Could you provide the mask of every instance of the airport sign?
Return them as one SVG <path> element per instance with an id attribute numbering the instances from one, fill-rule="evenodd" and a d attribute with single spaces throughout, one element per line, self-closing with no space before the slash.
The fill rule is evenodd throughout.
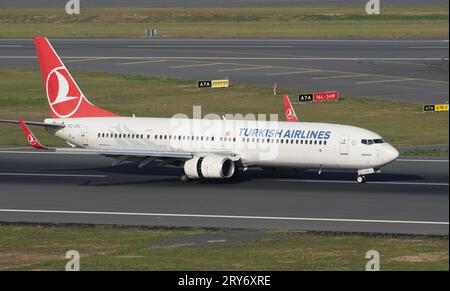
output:
<path id="1" fill-rule="evenodd" d="M 326 92 L 314 93 L 313 100 L 314 98 L 314 102 L 325 101 L 338 101 L 339 99 L 339 92 L 335 91 L 336 92 Z"/>
<path id="2" fill-rule="evenodd" d="M 228 79 L 223 79 L 221 80 L 204 80 L 198 81 L 198 88 L 228 88 L 230 83 Z"/>
<path id="3" fill-rule="evenodd" d="M 306 102 L 313 102 L 314 100 L 314 94 L 299 94 L 298 97 L 298 101 L 299 103 Z"/>
<path id="4" fill-rule="evenodd" d="M 299 103 L 306 102 L 311 102 L 332 101 L 338 101 L 340 96 L 338 91 L 333 91 L 331 92 L 323 92 L 304 94 L 299 94 L 298 97 L 298 101 Z"/>
<path id="5" fill-rule="evenodd" d="M 435 111 L 438 112 L 449 111 L 449 104 L 436 104 L 435 107 Z"/>
<path id="6" fill-rule="evenodd" d="M 210 80 L 201 80 L 203 81 L 198 81 L 198 88 L 211 88 L 212 86 L 212 81 Z"/>
<path id="7" fill-rule="evenodd" d="M 426 112 L 448 112 L 449 110 L 449 104 L 428 104 L 423 106 L 423 111 Z"/>
<path id="8" fill-rule="evenodd" d="M 212 88 L 225 88 L 229 87 L 230 82 L 229 81 L 228 79 L 225 79 L 221 80 L 212 80 Z"/>

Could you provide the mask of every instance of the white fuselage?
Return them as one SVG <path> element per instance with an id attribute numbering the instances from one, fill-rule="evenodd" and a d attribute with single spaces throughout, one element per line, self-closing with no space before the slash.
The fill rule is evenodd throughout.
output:
<path id="1" fill-rule="evenodd" d="M 77 147 L 96 149 L 184 151 L 199 155 L 215 153 L 230 153 L 240 158 L 242 164 L 248 166 L 329 169 L 356 169 L 379 168 L 398 158 L 398 151 L 388 143 L 382 141 L 382 137 L 372 131 L 352 126 L 322 123 L 296 122 L 267 122 L 240 120 L 217 120 L 195 119 L 115 117 L 108 118 L 98 117 L 96 118 L 46 119 L 45 123 L 64 124 L 64 128 L 52 132 L 58 137 Z"/>

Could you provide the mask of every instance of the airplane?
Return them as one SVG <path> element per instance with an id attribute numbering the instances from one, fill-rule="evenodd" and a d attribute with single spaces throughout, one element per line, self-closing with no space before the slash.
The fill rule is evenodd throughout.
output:
<path id="1" fill-rule="evenodd" d="M 15 120 L 1 120 L 5 122 L 21 124 L 30 144 L 37 149 L 50 152 L 84 155 L 92 154 L 115 158 L 114 166 L 127 161 L 138 162 L 140 168 L 156 161 L 160 165 L 172 165 L 182 167 L 184 171 L 180 181 L 188 181 L 208 179 L 230 179 L 251 167 L 283 167 L 320 170 L 347 170 L 356 172 L 356 182 L 365 184 L 367 175 L 379 172 L 382 167 L 396 160 L 399 156 L 399 152 L 376 133 L 359 127 L 336 124 L 304 122 L 286 122 L 253 120 L 188 118 L 184 117 L 160 118 L 123 117 L 96 106 L 90 102 L 82 92 L 46 37 L 35 37 L 34 41 L 52 118 L 47 118 L 42 122 Z M 72 147 L 44 147 L 29 130 L 28 125 L 45 127 L 46 131 L 65 141 Z"/>

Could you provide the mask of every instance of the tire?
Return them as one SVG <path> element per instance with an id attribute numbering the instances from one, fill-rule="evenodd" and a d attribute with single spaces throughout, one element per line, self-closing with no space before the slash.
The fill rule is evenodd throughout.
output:
<path id="1" fill-rule="evenodd" d="M 361 184 L 364 183 L 366 183 L 367 180 L 366 179 L 364 176 L 358 176 L 357 178 L 357 182 Z"/>
<path id="2" fill-rule="evenodd" d="M 191 181 L 191 179 L 186 175 L 181 175 L 183 176 L 179 176 L 181 177 L 179 178 L 181 182 L 185 182 L 186 183 Z"/>

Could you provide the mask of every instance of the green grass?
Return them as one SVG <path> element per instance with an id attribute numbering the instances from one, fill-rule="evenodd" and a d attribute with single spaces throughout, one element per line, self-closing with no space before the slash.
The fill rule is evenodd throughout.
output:
<path id="1" fill-rule="evenodd" d="M 448 150 L 440 149 L 414 149 L 410 150 L 402 150 L 400 151 L 401 155 L 405 155 L 406 156 L 411 155 L 430 156 L 448 156 L 449 154 Z"/>
<path id="2" fill-rule="evenodd" d="M 201 105 L 203 116 L 208 113 L 215 113 L 219 115 L 240 113 L 269 114 L 278 113 L 282 121 L 284 113 L 281 96 L 274 96 L 270 88 L 258 86 L 233 84 L 228 89 L 197 89 L 195 80 L 88 72 L 74 71 L 73 76 L 91 102 L 106 109 L 124 116 L 159 117 L 170 117 L 179 112 L 192 116 L 192 105 Z M 431 114 L 422 112 L 421 104 L 373 100 L 354 97 L 346 97 L 338 102 L 307 104 L 294 104 L 295 110 L 303 121 L 338 123 L 358 126 L 372 130 L 382 135 L 390 142 L 397 146 L 449 144 L 449 113 L 445 112 Z M 0 119 L 42 120 L 50 116 L 42 79 L 39 70 L 24 68 L 0 68 Z M 0 145 L 27 145 L 26 141 L 20 129 L 14 125 L 0 124 Z M 35 131 L 43 143 L 51 145 L 62 145 L 60 141 L 37 127 Z M 298 93 L 291 90 L 291 97 Z"/>
<path id="3" fill-rule="evenodd" d="M 405 9 L 405 5 L 383 5 L 380 15 L 365 15 L 364 4 L 356 6 L 346 7 L 262 7 L 216 8 L 82 8 L 80 15 L 66 15 L 63 8 L 28 8 L 24 9 L 10 8 L 0 9 L 0 38 L 28 38 L 38 35 L 43 35 L 53 38 L 72 37 L 113 38 L 117 37 L 134 38 L 143 37 L 145 28 L 157 28 L 160 38 L 187 37 L 276 37 L 367 38 L 448 37 L 448 5 L 410 5 Z"/>
<path id="4" fill-rule="evenodd" d="M 66 263 L 65 254 L 68 250 L 77 250 L 81 254 L 81 270 L 364 270 L 366 264 L 365 253 L 369 250 L 377 250 L 380 254 L 380 262 L 381 270 L 448 270 L 448 237 L 408 237 L 385 235 L 370 235 L 296 232 L 282 231 L 268 231 L 256 237 L 249 236 L 244 242 L 207 244 L 209 234 L 217 234 L 215 230 L 195 229 L 117 228 L 104 226 L 73 226 L 1 225 L 0 230 L 0 270 L 63 270 Z M 196 236 L 203 236 L 200 240 L 188 240 Z M 222 231 L 222 235 L 226 235 L 227 231 Z"/>

